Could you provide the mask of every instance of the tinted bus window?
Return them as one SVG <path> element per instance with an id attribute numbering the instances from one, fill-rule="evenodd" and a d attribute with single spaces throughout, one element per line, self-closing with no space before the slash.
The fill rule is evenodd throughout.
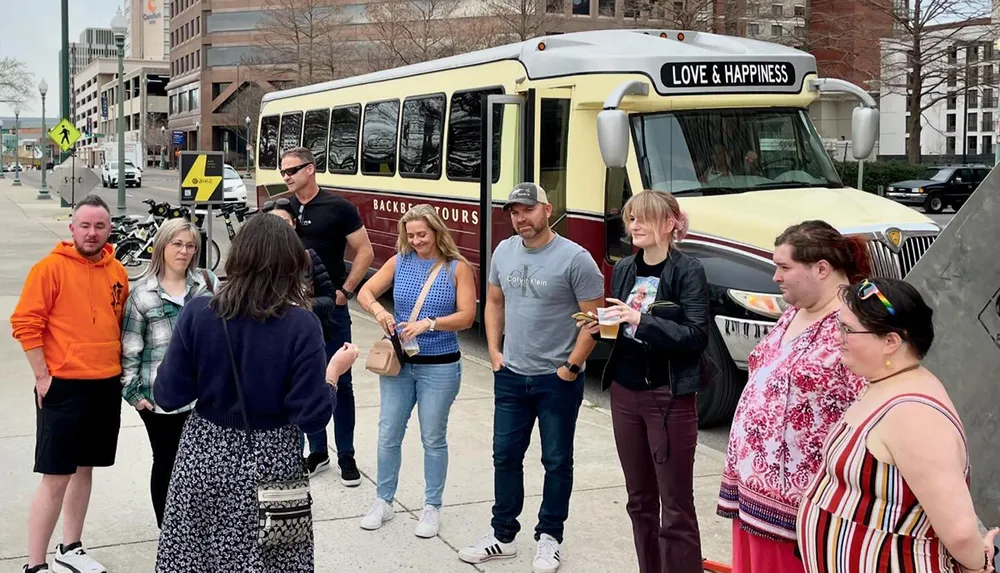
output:
<path id="1" fill-rule="evenodd" d="M 314 110 L 306 112 L 305 117 L 302 146 L 308 149 L 313 153 L 315 160 L 315 169 L 320 172 L 325 171 L 327 162 L 327 133 L 329 121 L 329 110 L 324 109 L 322 110 Z"/>
<path id="2" fill-rule="evenodd" d="M 329 160 L 328 164 L 330 173 L 355 174 L 357 170 L 358 139 L 360 124 L 360 105 L 332 109 L 329 145 Z"/>
<path id="3" fill-rule="evenodd" d="M 482 150 L 482 110 L 486 103 L 486 96 L 493 94 L 503 94 L 502 88 L 492 88 L 481 90 L 455 93 L 452 97 L 449 124 L 447 151 L 447 176 L 453 180 L 479 181 L 481 176 Z M 500 126 L 502 119 L 502 106 L 498 106 L 493 113 L 493 121 L 495 128 L 493 147 L 493 169 L 492 180 L 495 184 L 499 180 L 500 168 Z"/>
<path id="4" fill-rule="evenodd" d="M 279 138 L 280 142 L 280 152 L 300 146 L 302 137 L 302 112 L 292 112 L 281 115 L 280 134 Z"/>
<path id="5" fill-rule="evenodd" d="M 395 174 L 396 166 L 397 126 L 399 117 L 400 105 L 398 100 L 366 104 L 365 109 L 364 123 L 362 139 L 362 173 L 368 175 L 385 175 L 390 176 Z"/>
<path id="6" fill-rule="evenodd" d="M 445 101 L 444 95 L 407 99 L 403 105 L 399 169 L 401 176 L 439 178 L 441 173 L 441 143 L 443 132 L 443 120 Z"/>
<path id="7" fill-rule="evenodd" d="M 262 117 L 261 123 L 260 132 L 258 138 L 258 167 L 264 169 L 277 169 L 277 151 L 279 119 L 276 115 Z"/>

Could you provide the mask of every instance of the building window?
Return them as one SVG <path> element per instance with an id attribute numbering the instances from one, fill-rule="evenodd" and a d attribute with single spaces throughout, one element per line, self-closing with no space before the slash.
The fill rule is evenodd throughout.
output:
<path id="1" fill-rule="evenodd" d="M 957 122 L 955 114 L 947 114 L 946 119 L 946 132 L 952 132 L 956 131 L 957 127 Z"/>
<path id="2" fill-rule="evenodd" d="M 984 112 L 982 115 L 981 131 L 986 132 L 992 132 L 994 129 L 993 112 Z"/>
<path id="3" fill-rule="evenodd" d="M 774 37 L 781 37 L 782 35 L 782 27 L 781 25 L 773 24 L 771 27 L 771 36 Z"/>
<path id="4" fill-rule="evenodd" d="M 279 139 L 280 143 L 279 151 L 282 153 L 286 150 L 301 146 L 302 132 L 302 112 L 288 112 L 281 115 Z"/>
<path id="5" fill-rule="evenodd" d="M 447 163 L 446 170 L 448 178 L 453 180 L 480 181 L 482 166 L 482 112 L 486 104 L 487 96 L 491 94 L 503 94 L 502 87 L 483 90 L 453 93 L 450 103 L 450 112 L 447 142 Z M 500 159 L 501 129 L 494 133 L 492 165 L 492 183 L 498 182 L 500 173 Z M 502 106 L 497 106 L 493 111 L 493 126 L 502 126 Z"/>
<path id="6" fill-rule="evenodd" d="M 783 17 L 783 4 L 772 4 L 771 9 L 771 16 L 780 18 Z"/>
<path id="7" fill-rule="evenodd" d="M 255 31 L 267 13 L 262 10 L 246 10 L 248 11 L 228 12 L 215 12 L 208 14 L 206 22 L 206 29 L 208 33 L 227 31 Z"/>
<path id="8" fill-rule="evenodd" d="M 994 66 L 991 64 L 989 64 L 983 68 L 983 83 L 989 85 L 993 85 L 995 80 L 994 79 Z"/>
<path id="9" fill-rule="evenodd" d="M 379 175 L 390 176 L 394 175 L 396 170 L 398 122 L 400 109 L 399 100 L 393 100 L 366 104 L 365 109 L 362 138 L 361 163 L 361 172 L 366 175 Z"/>
<path id="10" fill-rule="evenodd" d="M 957 74 L 955 70 L 948 71 L 947 80 L 947 87 L 956 87 L 957 83 Z"/>
<path id="11" fill-rule="evenodd" d="M 356 104 L 350 106 L 332 109 L 329 145 L 329 157 L 328 164 L 330 173 L 355 174 L 357 170 L 358 139 L 360 124 L 360 105 Z"/>
<path id="12" fill-rule="evenodd" d="M 970 154 L 977 154 L 977 144 L 978 136 L 967 136 L 967 147 L 966 152 Z"/>
<path id="13" fill-rule="evenodd" d="M 967 119 L 966 128 L 970 131 L 976 131 L 976 127 L 978 126 L 978 113 L 967 113 Z"/>
<path id="14" fill-rule="evenodd" d="M 573 15 L 586 16 L 590 16 L 590 0 L 572 0 L 572 11 Z"/>
<path id="15" fill-rule="evenodd" d="M 969 75 L 966 84 L 968 86 L 974 86 L 978 85 L 979 81 L 979 67 L 973 67 L 968 70 Z"/>
<path id="16" fill-rule="evenodd" d="M 310 150 L 313 154 L 315 161 L 314 165 L 317 172 L 325 172 L 327 168 L 327 151 L 329 116 L 329 109 L 313 110 L 306 112 L 303 131 L 302 146 Z"/>
<path id="17" fill-rule="evenodd" d="M 262 117 L 260 131 L 258 138 L 258 164 L 261 169 L 276 169 L 277 165 L 277 151 L 279 120 L 277 115 Z"/>
<path id="18" fill-rule="evenodd" d="M 957 94 L 952 93 L 947 96 L 947 110 L 953 110 L 957 109 Z"/>
<path id="19" fill-rule="evenodd" d="M 801 5 L 795 5 L 794 8 L 794 16 L 799 18 L 803 18 L 806 16 L 805 11 L 805 6 Z"/>
<path id="20" fill-rule="evenodd" d="M 199 93 L 199 88 L 194 88 L 189 92 L 190 106 L 190 110 L 193 111 L 199 109 L 200 102 Z"/>
<path id="21" fill-rule="evenodd" d="M 399 171 L 402 176 L 426 177 L 437 179 L 441 174 L 442 151 L 441 146 L 442 141 L 445 99 L 444 95 L 408 99 L 403 104 L 401 133 L 399 147 Z"/>
<path id="22" fill-rule="evenodd" d="M 954 155 L 956 152 L 956 138 L 953 136 L 948 136 L 946 139 L 946 153 L 949 155 Z"/>
<path id="23" fill-rule="evenodd" d="M 997 107 L 996 102 L 994 98 L 994 92 L 993 88 L 987 88 L 983 90 L 983 107 L 989 108 L 993 108 Z"/>
<path id="24" fill-rule="evenodd" d="M 967 92 L 968 104 L 970 108 L 978 108 L 979 104 L 978 90 L 972 89 Z"/>
<path id="25" fill-rule="evenodd" d="M 994 57 L 994 48 L 993 44 L 989 43 L 983 43 L 983 61 L 992 61 Z"/>
<path id="26" fill-rule="evenodd" d="M 555 14 L 560 14 L 564 13 L 564 5 L 563 0 L 546 0 L 546 13 Z"/>
<path id="27" fill-rule="evenodd" d="M 985 135 L 981 137 L 982 142 L 982 146 L 981 153 L 985 155 L 989 155 L 994 153 L 993 146 L 993 135 Z"/>
<path id="28" fill-rule="evenodd" d="M 967 63 L 973 63 L 978 61 L 978 46 L 973 45 L 966 48 L 966 54 L 967 54 L 966 58 Z"/>
<path id="29" fill-rule="evenodd" d="M 760 27 L 758 23 L 749 23 L 747 26 L 747 31 L 748 35 L 752 37 L 760 35 Z"/>
<path id="30" fill-rule="evenodd" d="M 598 0 L 599 16 L 606 17 L 614 17 L 616 9 L 616 0 Z"/>

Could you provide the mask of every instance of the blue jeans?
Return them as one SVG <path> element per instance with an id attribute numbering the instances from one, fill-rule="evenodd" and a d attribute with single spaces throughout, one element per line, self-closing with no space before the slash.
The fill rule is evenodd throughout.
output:
<path id="1" fill-rule="evenodd" d="M 391 504 L 396 493 L 401 462 L 401 447 L 410 415 L 415 404 L 418 408 L 419 425 L 424 452 L 425 504 L 440 508 L 448 466 L 447 426 L 450 409 L 459 391 L 461 376 L 461 361 L 446 364 L 404 364 L 398 376 L 380 376 L 380 411 L 377 459 L 377 497 Z"/>
<path id="2" fill-rule="evenodd" d="M 524 481 L 523 462 L 536 417 L 539 425 L 543 466 L 545 470 L 542 501 L 535 530 L 536 541 L 544 532 L 562 543 L 564 523 L 568 516 L 573 480 L 573 447 L 577 417 L 584 393 L 584 378 L 582 374 L 573 382 L 562 381 L 555 373 L 538 376 L 521 376 L 505 367 L 495 373 L 495 400 L 493 449 L 495 482 L 495 501 L 491 525 L 498 540 L 507 543 L 512 542 L 520 529 L 517 519 L 523 509 L 524 495 Z"/>
<path id="3" fill-rule="evenodd" d="M 354 454 L 355 401 L 353 391 L 352 374 L 350 369 L 339 377 L 335 400 L 335 407 L 333 416 L 336 448 L 339 456 Z M 351 342 L 351 319 L 347 306 L 336 306 L 333 315 L 333 320 L 330 326 L 333 334 L 326 344 L 326 352 L 328 361 L 345 342 Z M 309 449 L 310 453 L 326 452 L 328 448 L 328 440 L 326 428 L 321 431 L 308 435 Z"/>

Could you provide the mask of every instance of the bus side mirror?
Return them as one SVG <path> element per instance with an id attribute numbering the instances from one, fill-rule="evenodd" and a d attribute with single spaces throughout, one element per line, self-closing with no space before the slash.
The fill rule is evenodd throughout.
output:
<path id="1" fill-rule="evenodd" d="M 626 112 L 619 110 L 604 110 L 598 113 L 597 122 L 597 128 L 599 145 L 602 157 L 607 167 L 612 168 L 620 168 L 625 167 L 628 155 L 629 143 L 628 144 L 629 132 L 628 118 Z"/>
<path id="2" fill-rule="evenodd" d="M 872 154 L 877 137 L 879 125 L 879 113 L 877 109 L 865 107 L 858 107 L 853 110 L 852 119 L 852 137 L 853 157 L 857 160 L 863 160 L 868 158 Z"/>

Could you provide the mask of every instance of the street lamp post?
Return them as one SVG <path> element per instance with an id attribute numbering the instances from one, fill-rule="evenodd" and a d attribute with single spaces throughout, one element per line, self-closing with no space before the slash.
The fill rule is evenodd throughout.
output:
<path id="1" fill-rule="evenodd" d="M 246 146 L 246 178 L 251 178 L 250 170 L 250 166 L 251 148 L 250 144 L 251 138 L 250 127 L 251 119 L 248 115 L 245 119 L 246 131 L 247 134 L 245 142 Z"/>
<path id="2" fill-rule="evenodd" d="M 125 136 L 124 111 L 124 63 L 123 65 L 125 35 L 127 27 L 127 22 L 124 17 L 120 6 L 110 24 L 114 32 L 114 38 L 117 51 L 118 72 L 117 93 L 118 123 L 117 127 L 118 149 L 118 173 L 117 177 L 118 191 L 118 201 L 117 210 L 119 215 L 126 215 L 125 147 L 124 134 Z"/>
<path id="3" fill-rule="evenodd" d="M 196 123 L 195 149 L 196 151 L 201 149 L 200 148 L 200 121 L 199 119 Z"/>
<path id="4" fill-rule="evenodd" d="M 167 169 L 166 162 L 166 156 L 167 140 L 165 134 L 166 127 L 161 125 L 160 130 L 161 134 L 160 143 L 160 169 Z"/>
<path id="5" fill-rule="evenodd" d="M 42 200 L 49 200 L 52 198 L 47 187 L 46 178 L 47 164 L 47 160 L 45 151 L 48 146 L 46 138 L 47 132 L 45 118 L 45 101 L 48 88 L 46 81 L 42 79 L 38 87 L 41 98 L 42 112 L 42 126 L 40 140 L 42 147 L 42 162 L 41 187 L 37 199 Z"/>
<path id="6" fill-rule="evenodd" d="M 3 122 L 0 118 L 0 179 L 5 179 L 3 166 L 4 160 L 5 149 L 4 145 Z"/>
<path id="7" fill-rule="evenodd" d="M 14 158 L 14 168 L 15 178 L 13 182 L 13 186 L 21 186 L 20 173 L 21 167 L 19 155 L 19 122 L 20 104 L 15 102 L 13 108 L 15 115 L 15 135 Z"/>

